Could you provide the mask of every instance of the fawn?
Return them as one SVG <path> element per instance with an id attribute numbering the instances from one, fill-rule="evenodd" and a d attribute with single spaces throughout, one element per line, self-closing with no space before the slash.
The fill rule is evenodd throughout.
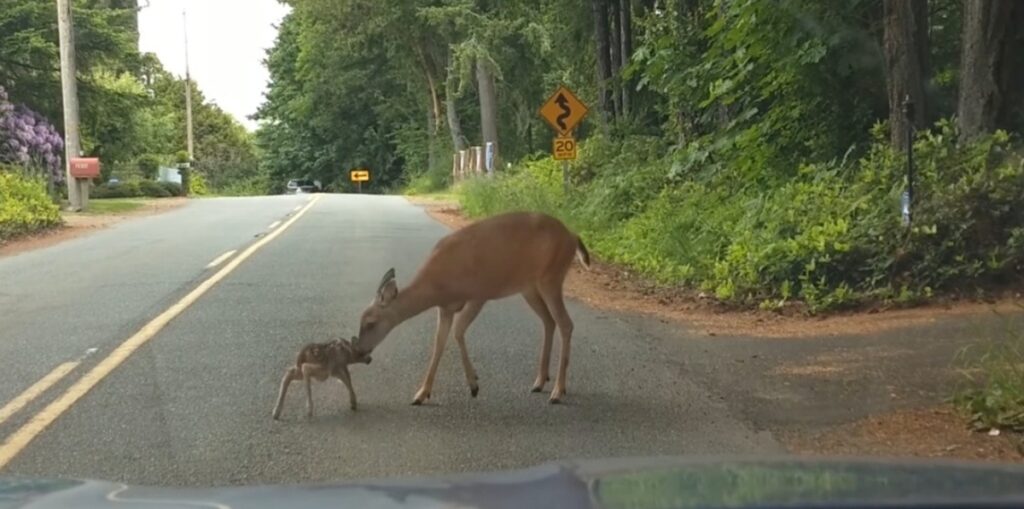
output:
<path id="1" fill-rule="evenodd" d="M 351 410 L 356 410 L 357 406 L 356 396 L 352 386 L 348 365 L 359 363 L 369 364 L 373 360 L 369 354 L 361 354 L 353 349 L 350 341 L 343 338 L 339 338 L 335 341 L 308 344 L 302 348 L 297 356 L 294 366 L 288 368 L 282 380 L 276 405 L 273 410 L 272 416 L 275 420 L 279 418 L 287 390 L 292 382 L 300 379 L 305 382 L 307 405 L 307 417 L 313 417 L 313 405 L 311 391 L 311 378 L 321 382 L 332 376 L 338 378 L 344 383 L 348 390 Z"/>

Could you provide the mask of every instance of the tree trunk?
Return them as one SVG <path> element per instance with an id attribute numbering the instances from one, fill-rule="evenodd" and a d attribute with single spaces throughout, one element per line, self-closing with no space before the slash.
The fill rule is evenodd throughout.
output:
<path id="1" fill-rule="evenodd" d="M 463 150 L 467 147 L 467 143 L 462 131 L 461 123 L 458 115 L 454 90 L 456 89 L 456 78 L 450 64 L 450 57 L 447 72 L 445 87 L 445 104 L 446 116 L 452 143 L 453 150 L 456 152 Z"/>
<path id="2" fill-rule="evenodd" d="M 591 0 L 592 11 L 593 15 L 596 57 L 596 74 L 598 93 L 598 104 L 603 125 L 607 135 L 607 127 L 612 115 L 612 102 L 610 91 L 611 66 L 609 52 L 608 16 L 606 0 Z"/>
<path id="3" fill-rule="evenodd" d="M 499 150 L 497 126 L 497 100 L 493 73 L 488 63 L 481 59 L 476 60 L 476 70 L 478 86 L 483 146 L 486 150 L 486 144 L 490 142 L 494 143 L 494 161 L 498 161 Z"/>
<path id="4" fill-rule="evenodd" d="M 1004 77 L 1009 59 L 1020 58 L 1020 55 L 1007 54 L 1004 50 L 1008 48 L 1012 40 L 1011 31 L 1021 29 L 1011 26 L 1010 21 L 1019 5 L 1017 0 L 963 0 L 961 74 L 957 113 L 961 142 L 995 130 L 1004 102 L 1007 82 Z"/>
<path id="5" fill-rule="evenodd" d="M 620 16 L 619 9 L 619 0 L 610 0 L 609 7 L 609 53 L 611 68 L 612 82 L 610 85 L 615 119 L 622 117 L 621 98 L 621 88 L 618 86 L 621 81 L 622 60 L 621 47 Z"/>
<path id="6" fill-rule="evenodd" d="M 922 59 L 927 53 L 927 0 L 883 0 L 884 22 L 884 46 L 889 110 L 890 138 L 892 146 L 897 150 L 904 150 L 907 145 L 907 124 L 903 111 L 904 99 L 909 96 L 914 106 L 913 124 L 915 128 L 926 128 L 928 111 L 925 93 L 926 67 Z"/>
<path id="7" fill-rule="evenodd" d="M 632 88 L 631 81 L 622 76 L 621 69 L 625 69 L 629 64 L 633 52 L 632 47 L 632 6 L 630 0 L 619 0 L 620 24 L 620 45 L 621 49 L 620 54 L 621 59 L 620 78 L 622 84 L 621 95 L 621 113 L 624 118 L 630 114 L 630 108 Z"/>

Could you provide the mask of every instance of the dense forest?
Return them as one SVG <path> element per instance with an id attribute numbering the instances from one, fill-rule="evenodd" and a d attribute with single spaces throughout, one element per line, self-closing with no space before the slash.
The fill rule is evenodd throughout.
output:
<path id="1" fill-rule="evenodd" d="M 122 180 L 153 179 L 159 166 L 173 166 L 187 159 L 185 137 L 184 80 L 166 71 L 155 56 L 138 52 L 137 0 L 78 0 L 73 2 L 82 128 L 82 145 L 85 155 L 102 158 L 104 177 L 116 176 Z M 26 127 L 44 124 L 63 132 L 55 1 L 49 0 L 4 0 L 0 12 L 0 103 L 12 112 L 3 116 L 6 123 L 0 130 L 0 162 L 26 167 L 47 166 L 53 170 L 52 180 L 63 180 L 63 141 L 32 135 Z M 193 82 L 196 182 L 222 192 L 251 189 L 250 181 L 256 181 L 260 190 L 267 185 L 261 180 L 253 137 L 236 119 L 205 99 L 199 87 Z"/>
<path id="2" fill-rule="evenodd" d="M 273 182 L 297 172 L 344 188 L 347 168 L 370 167 L 376 188 L 424 191 L 450 186 L 453 150 L 494 141 L 502 164 L 496 177 L 471 179 L 456 186 L 466 211 L 477 216 L 522 207 L 554 213 L 584 234 L 601 258 L 629 266 L 661 282 L 680 284 L 725 302 L 781 309 L 797 299 L 813 311 L 875 301 L 910 303 L 943 291 L 968 295 L 1018 280 L 1024 247 L 1024 170 L 1018 149 L 1024 114 L 1024 3 L 1011 0 L 852 0 L 838 3 L 803 0 L 288 0 L 292 8 L 267 59 L 272 79 L 257 138 Z M 570 167 L 571 187 L 562 190 L 560 167 L 550 157 L 552 134 L 536 111 L 558 84 L 569 86 L 592 108 L 578 132 L 582 153 Z M 908 218 L 901 215 L 901 197 L 908 187 L 905 151 L 911 135 L 917 173 Z"/>

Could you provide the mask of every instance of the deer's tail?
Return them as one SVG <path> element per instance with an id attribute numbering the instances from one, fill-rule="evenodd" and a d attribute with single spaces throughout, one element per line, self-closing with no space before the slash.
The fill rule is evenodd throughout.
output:
<path id="1" fill-rule="evenodd" d="M 590 269 L 590 256 L 588 251 L 586 247 L 581 238 L 577 235 L 577 244 L 576 255 L 580 262 L 585 268 Z"/>

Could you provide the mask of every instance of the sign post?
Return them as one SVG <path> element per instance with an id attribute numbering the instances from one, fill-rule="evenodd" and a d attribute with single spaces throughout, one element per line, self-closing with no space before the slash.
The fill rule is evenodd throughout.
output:
<path id="1" fill-rule="evenodd" d="M 370 181 L 370 171 L 366 169 L 354 169 L 350 171 L 350 181 L 357 183 L 357 192 L 361 194 L 361 183 Z"/>
<path id="2" fill-rule="evenodd" d="M 563 185 L 564 192 L 568 193 L 569 186 L 568 167 L 568 160 L 575 160 L 577 156 L 576 141 L 572 135 L 572 131 L 587 114 L 588 108 L 567 88 L 560 85 L 539 110 L 539 114 L 552 128 L 558 134 L 553 142 L 553 158 L 562 161 Z"/>

